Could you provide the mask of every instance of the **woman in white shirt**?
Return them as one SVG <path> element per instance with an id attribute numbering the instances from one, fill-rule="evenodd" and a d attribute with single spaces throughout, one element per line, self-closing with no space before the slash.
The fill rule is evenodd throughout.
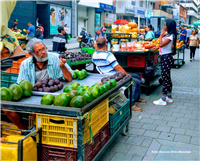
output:
<path id="1" fill-rule="evenodd" d="M 172 96 L 172 89 L 171 72 L 171 68 L 173 64 L 173 56 L 176 52 L 176 44 L 177 34 L 176 27 L 176 23 L 175 21 L 171 19 L 167 19 L 164 23 L 164 27 L 162 31 L 159 40 L 160 38 L 159 44 L 159 54 L 161 57 L 161 71 L 163 83 L 162 88 L 162 97 L 158 100 L 153 102 L 154 105 L 158 105 L 165 106 L 168 104 L 166 103 L 173 103 Z M 154 50 L 157 50 L 158 48 L 154 48 Z M 166 33 L 167 31 L 167 35 Z"/>

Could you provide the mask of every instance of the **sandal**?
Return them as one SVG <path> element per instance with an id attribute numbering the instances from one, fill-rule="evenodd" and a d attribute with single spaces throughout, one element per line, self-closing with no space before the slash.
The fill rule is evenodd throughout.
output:
<path id="1" fill-rule="evenodd" d="M 143 109 L 139 107 L 135 104 L 132 108 L 133 111 L 142 111 Z"/>
<path id="2" fill-rule="evenodd" d="M 141 98 L 137 101 L 135 102 L 139 103 L 147 103 L 147 101 Z"/>

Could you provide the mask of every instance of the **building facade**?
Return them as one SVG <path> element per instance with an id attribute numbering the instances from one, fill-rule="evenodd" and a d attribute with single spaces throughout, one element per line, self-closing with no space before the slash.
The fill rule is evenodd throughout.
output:
<path id="1" fill-rule="evenodd" d="M 76 18 L 75 20 L 76 12 L 76 2 L 74 1 L 50 1 L 44 0 L 36 1 L 30 0 L 32 1 L 17 1 L 16 6 L 11 16 L 9 23 L 10 28 L 14 21 L 14 19 L 18 19 L 18 28 L 21 29 L 26 29 L 28 28 L 27 23 L 30 22 L 34 25 L 36 25 L 36 20 L 37 16 L 39 19 L 39 23 L 43 24 L 44 30 L 44 38 L 51 38 L 56 34 L 59 32 L 57 30 L 58 26 L 64 26 L 66 23 L 68 26 L 69 32 L 73 38 L 74 35 L 75 37 L 76 31 L 75 29 L 76 25 Z"/>
<path id="2" fill-rule="evenodd" d="M 104 23 L 109 22 L 112 24 L 116 20 L 115 7 L 115 1 L 111 0 L 98 0 L 92 1 L 84 0 L 80 0 L 78 3 L 78 21 L 77 30 L 78 36 L 84 26 L 89 34 L 90 33 L 93 37 L 95 35 L 94 30 L 95 26 L 97 26 L 101 28 L 104 24 Z"/>

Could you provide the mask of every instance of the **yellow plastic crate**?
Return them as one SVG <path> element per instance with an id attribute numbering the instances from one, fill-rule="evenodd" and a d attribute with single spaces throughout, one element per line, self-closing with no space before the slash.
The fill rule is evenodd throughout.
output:
<path id="1" fill-rule="evenodd" d="M 50 115 L 43 115 L 37 114 L 36 117 L 36 128 L 41 127 L 42 127 L 42 144 L 45 144 L 59 146 L 68 147 L 77 148 L 77 136 L 78 132 L 77 125 L 77 119 L 70 118 L 66 117 L 58 117 Z"/>
<path id="2" fill-rule="evenodd" d="M 109 120 L 109 104 L 108 100 L 109 100 L 108 98 L 106 99 L 100 103 L 91 110 L 89 111 L 91 114 L 91 126 L 93 133 L 93 137 Z M 88 142 L 89 140 L 89 130 L 88 126 L 89 122 L 86 118 L 84 121 L 84 144 Z"/>
<path id="3" fill-rule="evenodd" d="M 2 128 L 1 131 L 2 129 L 2 137 L 4 137 L 12 135 L 21 135 L 21 131 L 12 130 L 10 129 L 6 129 Z M 18 129 L 19 128 L 15 125 L 11 123 L 7 123 L 7 122 L 2 121 L 0 122 L 1 126 L 1 127 L 5 127 L 14 129 Z"/>

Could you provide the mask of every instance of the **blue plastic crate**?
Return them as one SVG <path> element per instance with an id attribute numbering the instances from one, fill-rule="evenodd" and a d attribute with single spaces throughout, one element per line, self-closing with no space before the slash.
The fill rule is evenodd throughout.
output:
<path id="1" fill-rule="evenodd" d="M 110 127 L 109 125 L 110 132 L 110 136 L 112 136 L 117 130 L 124 122 L 130 115 L 130 109 L 128 108 L 130 108 L 129 104 L 130 106 L 130 102 L 128 99 L 121 108 L 113 115 L 109 115 L 109 120 L 110 124 L 109 122 Z"/>
<path id="2" fill-rule="evenodd" d="M 17 82 L 18 74 L 12 73 L 1 72 L 1 87 L 7 87 L 7 88 L 12 84 Z"/>

